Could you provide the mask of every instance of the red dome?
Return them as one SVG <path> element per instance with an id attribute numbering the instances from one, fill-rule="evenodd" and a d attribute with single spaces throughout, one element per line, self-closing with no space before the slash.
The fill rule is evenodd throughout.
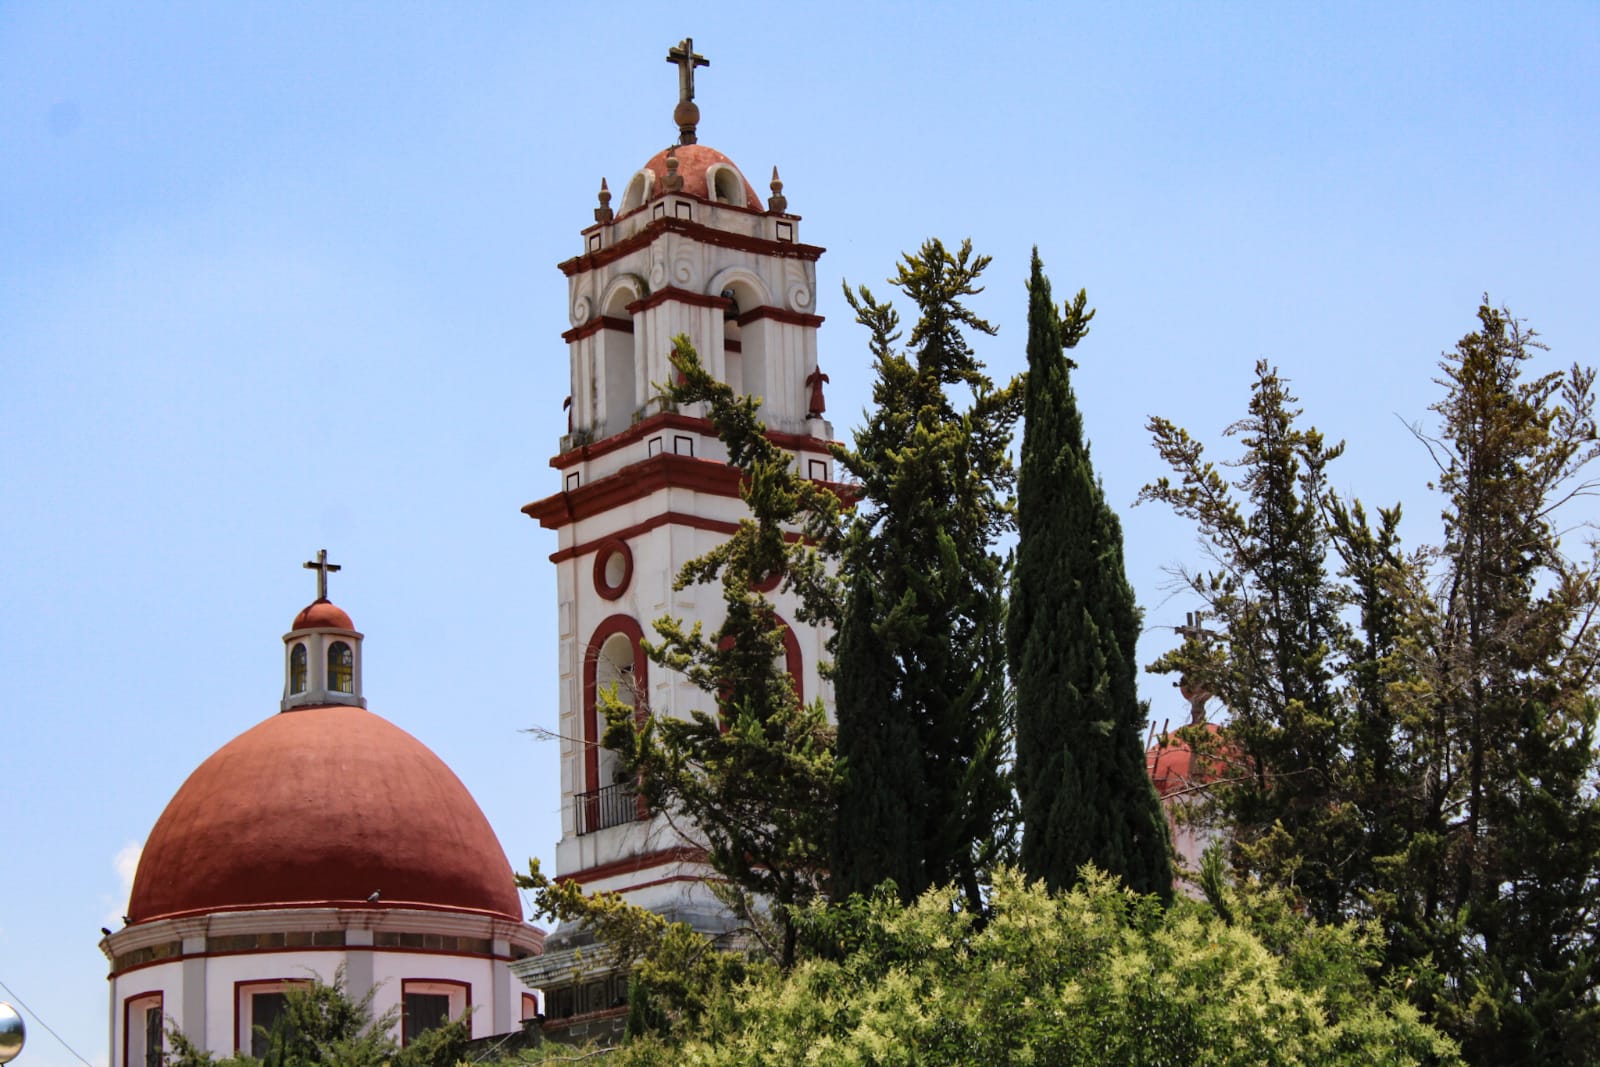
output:
<path id="1" fill-rule="evenodd" d="M 678 162 L 678 174 L 683 180 L 682 194 L 709 202 L 715 199 L 710 193 L 707 182 L 707 172 L 714 165 L 720 163 L 733 167 L 736 173 L 742 174 L 727 156 L 716 150 L 700 144 L 674 146 L 655 155 L 644 166 L 655 175 L 654 196 L 665 195 L 663 181 L 668 174 L 667 153 L 673 151 Z M 742 206 L 755 210 L 763 210 L 762 201 L 753 186 L 746 180 L 742 183 L 748 202 Z"/>
<path id="2" fill-rule="evenodd" d="M 354 631 L 353 622 L 345 611 L 325 599 L 319 599 L 300 611 L 294 619 L 291 629 L 296 630 L 314 628 L 334 628 Z"/>
<path id="3" fill-rule="evenodd" d="M 521 910 L 508 861 L 490 825 L 464 786 L 436 755 L 409 734 L 363 708 L 322 706 L 280 713 L 238 736 L 205 761 L 184 783 L 156 823 L 143 849 L 128 909 L 133 922 L 210 911 L 318 905 L 363 906 L 375 890 L 384 904 L 490 913 L 520 922 Z"/>
<path id="4" fill-rule="evenodd" d="M 1146 754 L 1148 773 L 1159 795 L 1163 798 L 1213 781 L 1223 776 L 1227 761 L 1233 750 L 1227 748 L 1216 754 L 1202 754 L 1197 758 L 1190 744 L 1173 733 L 1149 748 Z M 1218 724 L 1205 723 L 1205 730 L 1214 737 L 1222 730 Z"/>

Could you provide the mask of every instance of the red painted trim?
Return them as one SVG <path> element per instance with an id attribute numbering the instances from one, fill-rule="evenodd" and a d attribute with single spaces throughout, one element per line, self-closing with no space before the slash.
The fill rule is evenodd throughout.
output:
<path id="1" fill-rule="evenodd" d="M 715 429 L 708 419 L 684 415 L 677 412 L 660 412 L 645 419 L 627 429 L 598 441 L 575 448 L 551 458 L 549 463 L 552 468 L 562 470 L 587 459 L 594 459 L 648 437 L 659 431 L 682 429 L 696 432 L 708 438 L 716 438 Z M 813 436 L 769 430 L 767 436 L 772 442 L 792 452 L 815 451 L 831 455 L 832 448 L 837 442 Z"/>
<path id="2" fill-rule="evenodd" d="M 674 862 L 704 863 L 707 859 L 707 850 L 686 846 L 675 846 L 586 868 L 567 874 L 559 874 L 555 880 L 559 882 L 571 881 L 588 882 L 625 874 L 635 873 L 652 867 Z"/>
<path id="3" fill-rule="evenodd" d="M 364 899 L 330 899 L 324 900 L 289 901 L 278 903 L 257 903 L 223 906 L 210 906 L 138 917 L 137 922 L 142 923 L 201 915 L 218 914 L 245 911 L 268 911 L 292 909 L 332 908 L 372 910 L 375 906 Z M 516 924 L 522 924 L 522 915 L 432 903 L 384 899 L 377 907 L 407 910 L 438 911 L 477 916 L 486 916 L 508 920 Z M 317 705 L 298 708 L 295 711 L 306 711 L 318 707 L 347 707 L 351 705 Z"/>
<path id="4" fill-rule="evenodd" d="M 255 986 L 268 987 L 308 987 L 312 985 L 312 981 L 302 978 L 276 978 L 234 981 L 233 1010 L 233 1027 L 235 1039 L 235 1054 L 245 1051 L 241 1031 L 243 1022 L 240 1011 L 241 1002 L 246 988 Z M 281 989 L 261 989 L 261 992 L 275 992 Z M 252 1012 L 252 1030 L 254 1021 Z"/>
<path id="5" fill-rule="evenodd" d="M 472 1011 L 472 984 L 465 981 L 441 978 L 402 978 L 401 983 L 401 1031 L 402 1047 L 406 1047 L 404 1020 L 404 1001 L 407 985 L 414 983 L 423 983 L 455 987 L 464 990 L 464 1002 L 463 1017 L 470 1020 Z M 450 1021 L 457 1021 L 452 1017 Z"/>
<path id="6" fill-rule="evenodd" d="M 722 462 L 678 455 L 674 453 L 662 453 L 624 467 L 613 474 L 572 491 L 564 491 L 525 506 L 522 510 L 546 528 L 558 529 L 570 523 L 615 509 L 644 498 L 662 489 L 675 488 L 736 499 L 740 496 L 740 475 L 738 470 Z"/>
<path id="7" fill-rule="evenodd" d="M 781 638 L 784 650 L 785 670 L 791 677 L 798 703 L 804 704 L 804 690 L 802 676 L 804 664 L 801 648 L 791 625 L 779 613 L 773 611 L 774 618 L 782 627 Z M 734 645 L 732 635 L 724 635 L 718 645 L 719 650 L 726 650 Z M 719 703 L 725 701 L 728 696 L 725 686 L 719 692 Z M 728 724 L 724 720 L 723 731 L 727 732 Z"/>
<path id="8" fill-rule="evenodd" d="M 677 233 L 713 246 L 779 257 L 816 261 L 826 251 L 822 247 L 792 242 L 784 242 L 730 233 L 688 220 L 666 217 L 653 220 L 630 237 L 592 253 L 585 253 L 562 262 L 557 266 L 565 276 L 571 276 L 605 266 L 650 245 L 658 236 L 668 233 Z"/>
<path id="9" fill-rule="evenodd" d="M 671 302 L 712 309 L 727 310 L 733 303 L 725 298 L 669 286 L 658 290 L 641 299 L 625 305 L 625 309 L 631 314 L 636 314 L 665 303 Z"/>
<path id="10" fill-rule="evenodd" d="M 131 1021 L 130 1016 L 134 1002 L 154 997 L 158 1008 L 164 1013 L 164 989 L 154 989 L 123 998 L 123 1028 L 122 1059 L 124 1067 L 136 1067 L 129 1061 L 129 1049 L 131 1033 Z M 162 1026 L 164 1048 L 165 1025 Z"/>
<path id="11" fill-rule="evenodd" d="M 605 619 L 595 628 L 585 651 L 583 663 L 583 738 L 585 743 L 583 788 L 578 792 L 587 792 L 602 788 L 605 783 L 598 782 L 599 751 L 602 735 L 597 708 L 597 669 L 601 648 L 610 637 L 621 633 L 632 642 L 634 653 L 634 670 L 636 693 L 648 695 L 648 659 L 640 643 L 644 636 L 642 628 L 637 620 L 628 615 L 616 614 Z M 597 810 L 591 814 L 590 822 L 599 822 Z M 636 695 L 636 705 L 643 702 Z"/>
<path id="12" fill-rule="evenodd" d="M 785 666 L 792 679 L 798 704 L 803 705 L 805 700 L 803 678 L 804 664 L 802 652 L 798 640 L 792 628 L 782 617 L 778 616 L 784 627 L 782 636 L 785 654 Z"/>
<path id="13" fill-rule="evenodd" d="M 723 343 L 724 351 L 728 353 L 742 353 L 742 344 L 740 340 L 729 338 L 724 338 Z"/>
<path id="14" fill-rule="evenodd" d="M 558 551 L 549 557 L 551 562 L 557 563 L 595 551 L 612 540 L 627 540 L 665 525 L 671 524 L 718 533 L 731 534 L 738 529 L 738 523 L 705 518 L 682 512 L 668 511 L 609 535 Z"/>
<path id="15" fill-rule="evenodd" d="M 797 312 L 771 306 L 759 306 L 741 315 L 735 320 L 740 327 L 757 320 L 768 319 L 787 324 L 816 328 L 821 326 L 825 320 L 823 316 Z"/>
<path id="16" fill-rule="evenodd" d="M 678 874 L 638 883 L 631 883 L 627 886 L 625 891 L 629 892 L 662 885 L 681 883 L 703 884 L 710 881 L 727 882 L 726 878 L 716 877 L 707 877 Z M 617 890 L 621 892 L 625 890 Z"/>
<path id="17" fill-rule="evenodd" d="M 619 599 L 629 587 L 633 575 L 634 563 L 631 551 L 625 540 L 613 536 L 601 543 L 596 550 L 593 571 L 593 583 L 596 591 L 604 600 L 613 601 Z M 613 586 L 607 581 L 606 573 L 610 559 L 614 555 L 620 555 L 623 561 L 623 573 L 619 582 Z"/>
<path id="18" fill-rule="evenodd" d="M 659 412 L 622 431 L 598 441 L 575 448 L 550 459 L 550 466 L 559 470 L 573 465 L 583 460 L 597 458 L 658 432 L 670 429 L 683 429 L 696 431 L 707 437 L 715 437 L 715 432 L 709 420 L 683 415 L 676 412 Z"/>
<path id="19" fill-rule="evenodd" d="M 562 339 L 569 344 L 605 329 L 609 329 L 630 334 L 634 332 L 633 320 L 618 317 L 601 315 L 588 321 L 561 334 Z"/>

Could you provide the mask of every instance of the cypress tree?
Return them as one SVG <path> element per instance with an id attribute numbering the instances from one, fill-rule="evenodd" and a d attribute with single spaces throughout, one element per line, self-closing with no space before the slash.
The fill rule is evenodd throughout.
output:
<path id="1" fill-rule="evenodd" d="M 1090 862 L 1122 879 L 1135 891 L 1171 897 L 1171 874 L 1167 825 L 1146 770 L 1141 734 L 1147 710 L 1137 697 L 1136 643 L 1141 617 L 1125 574 L 1120 522 L 1107 504 L 1094 472 L 1070 378 L 1072 363 L 1064 353 L 1083 338 L 1093 315 L 1082 291 L 1058 313 L 1036 248 L 1029 283 L 1028 363 L 1019 498 L 1019 539 L 1007 637 L 1017 708 L 1016 776 L 1023 823 L 1021 860 L 1024 870 L 1054 890 L 1075 884 L 1080 866 Z"/>

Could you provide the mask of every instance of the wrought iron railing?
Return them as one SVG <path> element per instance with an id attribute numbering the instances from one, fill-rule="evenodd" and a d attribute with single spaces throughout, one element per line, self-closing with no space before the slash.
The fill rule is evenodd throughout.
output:
<path id="1" fill-rule="evenodd" d="M 582 835 L 638 820 L 642 817 L 640 801 L 632 783 L 621 783 L 582 793 L 575 796 L 577 834 Z"/>

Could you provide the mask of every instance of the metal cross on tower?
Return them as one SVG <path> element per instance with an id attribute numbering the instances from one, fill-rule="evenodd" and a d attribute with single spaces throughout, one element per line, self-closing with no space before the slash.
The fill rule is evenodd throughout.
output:
<path id="1" fill-rule="evenodd" d="M 319 549 L 316 560 L 303 563 L 304 569 L 312 569 L 317 571 L 317 600 L 327 600 L 327 577 L 330 572 L 336 572 L 341 569 L 340 565 L 327 563 L 327 549 Z"/>
<path id="2" fill-rule="evenodd" d="M 694 103 L 694 68 L 709 66 L 709 60 L 694 52 L 692 38 L 686 38 L 669 50 L 666 61 L 679 67 L 679 86 L 680 98 L 674 112 L 674 119 L 680 127 L 680 143 L 685 145 L 697 143 L 696 128 L 699 117 L 699 109 Z"/>

